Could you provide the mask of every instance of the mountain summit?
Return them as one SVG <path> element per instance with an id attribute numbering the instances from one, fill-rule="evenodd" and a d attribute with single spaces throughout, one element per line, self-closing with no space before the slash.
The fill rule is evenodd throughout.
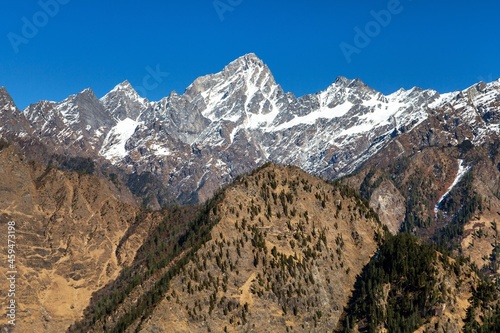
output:
<path id="1" fill-rule="evenodd" d="M 144 98 L 140 97 L 137 92 L 127 80 L 126 80 L 113 88 L 110 92 L 100 99 L 100 101 L 106 109 L 112 115 L 115 120 L 120 121 L 129 118 L 136 120 L 140 116 L 140 112 L 148 107 L 149 102 Z"/>

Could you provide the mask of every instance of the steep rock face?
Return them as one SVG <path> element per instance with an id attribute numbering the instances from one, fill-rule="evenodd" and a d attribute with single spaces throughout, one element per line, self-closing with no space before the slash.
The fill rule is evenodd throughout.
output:
<path id="1" fill-rule="evenodd" d="M 34 131 L 34 135 L 56 152 L 96 158 L 104 139 L 105 134 L 117 123 L 106 110 L 97 98 L 91 89 L 87 89 L 77 94 L 69 97 L 65 100 L 59 103 L 44 101 L 31 105 L 23 112 L 28 119 Z"/>
<path id="2" fill-rule="evenodd" d="M 478 266 L 482 273 L 493 278 L 500 278 L 500 265 L 498 261 L 500 253 L 500 237 L 499 233 L 500 211 L 500 172 L 499 168 L 500 160 L 500 155 L 498 149 L 500 142 L 496 141 L 496 153 L 492 153 L 492 146 L 488 147 L 488 158 L 486 158 L 486 151 L 480 152 L 482 156 L 473 158 L 477 161 L 471 171 L 474 175 L 473 186 L 477 194 L 481 196 L 481 208 L 476 211 L 469 221 L 464 224 L 462 236 L 458 239 L 459 247 L 465 256 L 470 256 L 471 260 Z"/>
<path id="3" fill-rule="evenodd" d="M 25 117 L 19 111 L 13 100 L 4 87 L 0 87 L 0 137 L 5 136 L 11 136 L 17 139 L 21 139 L 29 137 L 32 132 L 29 123 Z"/>
<path id="4" fill-rule="evenodd" d="M 30 162 L 15 146 L 0 150 L 0 177 L 2 181 L 0 192 L 0 224 L 6 231 L 9 220 L 15 222 L 16 288 L 17 317 L 16 332 L 63 332 L 75 321 L 81 318 L 93 292 L 101 288 L 117 276 L 123 267 L 130 263 L 148 231 L 155 223 L 153 218 L 144 218 L 141 225 L 137 225 L 138 207 L 122 202 L 118 191 L 111 184 L 93 176 L 62 171 Z M 2 251 L 0 258 L 7 263 L 7 251 Z M 1 300 L 7 305 L 7 294 L 2 292 Z M 0 324 L 6 326 L 6 317 L 2 316 Z M 126 231 L 133 226 L 132 231 Z"/>
<path id="5" fill-rule="evenodd" d="M 115 120 L 120 121 L 129 118 L 134 120 L 138 119 L 142 112 L 149 109 L 149 103 L 147 99 L 141 98 L 128 81 L 124 81 L 99 100 L 105 109 Z"/>
<path id="6" fill-rule="evenodd" d="M 396 234 L 399 232 L 402 223 L 405 217 L 406 208 L 404 198 L 394 185 L 393 183 L 388 180 L 383 180 L 381 184 L 374 190 L 370 198 L 370 205 L 376 211 L 380 218 L 388 228 L 391 233 Z"/>
<path id="7" fill-rule="evenodd" d="M 436 112 L 439 120 L 442 124 L 444 130 L 455 134 L 457 140 L 456 143 L 460 143 L 464 140 L 467 139 L 477 144 L 487 141 L 492 136 L 497 136 L 500 132 L 500 80 L 489 83 L 481 82 L 463 91 L 442 95 L 440 101 L 440 105 L 436 105 Z"/>

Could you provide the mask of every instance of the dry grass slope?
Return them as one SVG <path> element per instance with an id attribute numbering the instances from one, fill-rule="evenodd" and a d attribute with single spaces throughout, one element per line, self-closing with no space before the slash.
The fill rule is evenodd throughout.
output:
<path id="1" fill-rule="evenodd" d="M 84 309 L 88 306 L 92 294 L 117 277 L 122 268 L 133 260 L 135 252 L 154 223 L 153 219 L 146 220 L 127 240 L 121 241 L 128 228 L 134 224 L 139 211 L 137 207 L 122 202 L 110 184 L 94 176 L 48 168 L 27 160 L 14 146 L 0 151 L 0 177 L 2 184 L 0 191 L 0 225 L 6 230 L 8 221 L 16 221 L 16 263 L 18 272 L 16 289 L 17 315 L 16 332 L 63 332 L 74 322 L 82 318 Z M 7 296 L 4 287 L 0 292 L 0 299 L 5 305 Z M 7 262 L 6 251 L 1 250 L 0 257 L 1 262 Z M 0 326 L 6 325 L 6 317 L 2 316 Z"/>
<path id="2" fill-rule="evenodd" d="M 356 277 L 376 250 L 383 231 L 374 214 L 359 197 L 345 187 L 329 184 L 296 168 L 270 164 L 248 176 L 242 177 L 225 191 L 224 198 L 217 208 L 219 223 L 211 230 L 211 239 L 202 246 L 171 281 L 169 290 L 150 316 L 140 326 L 141 332 L 213 332 L 234 331 L 273 332 L 330 331 L 334 329 L 351 293 Z"/>

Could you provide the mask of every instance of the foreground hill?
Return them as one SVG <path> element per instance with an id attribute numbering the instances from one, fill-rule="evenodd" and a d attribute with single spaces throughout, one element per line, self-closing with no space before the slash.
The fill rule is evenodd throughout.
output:
<path id="1" fill-rule="evenodd" d="M 241 177 L 208 204 L 192 225 L 192 231 L 179 239 L 175 245 L 171 244 L 171 237 L 159 238 L 160 232 L 153 232 L 157 245 L 171 250 L 160 254 L 150 242 L 146 242 L 132 267 L 137 274 L 124 275 L 92 302 L 93 306 L 87 309 L 86 319 L 73 327 L 72 332 L 114 332 L 139 330 L 145 332 L 212 332 L 250 330 L 257 332 L 284 332 L 288 330 L 306 331 L 313 330 L 320 332 L 335 328 L 351 293 L 356 277 L 373 255 L 383 237 L 384 231 L 377 218 L 362 199 L 346 187 L 327 183 L 293 167 L 276 166 L 271 164 L 247 176 Z M 132 290 L 125 288 L 133 279 L 137 279 Z M 161 262 L 164 256 L 170 256 L 170 261 Z M 109 299 L 117 299 L 116 304 L 110 304 Z"/>
<path id="2" fill-rule="evenodd" d="M 468 266 L 463 258 L 455 260 L 438 252 L 432 247 L 407 234 L 401 234 L 397 236 L 389 236 L 381 247 L 377 254 L 364 269 L 356 284 L 355 291 L 341 323 L 343 332 L 461 332 L 466 324 L 467 313 L 473 311 L 476 288 L 486 290 L 475 272 Z M 487 306 L 493 309 L 495 305 L 491 300 L 499 294 L 491 284 L 489 295 L 480 297 L 489 298 L 490 302 Z M 482 309 L 478 310 L 484 315 Z"/>

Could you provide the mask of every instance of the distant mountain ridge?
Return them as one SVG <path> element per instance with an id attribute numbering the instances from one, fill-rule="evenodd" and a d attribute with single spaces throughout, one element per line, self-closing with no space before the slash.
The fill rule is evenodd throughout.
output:
<path id="1" fill-rule="evenodd" d="M 197 78 L 181 96 L 174 92 L 159 101 L 153 102 L 139 96 L 128 81 L 121 83 L 102 98 L 97 98 L 89 88 L 58 103 L 45 101 L 37 102 L 19 113 L 4 88 L 0 93 L 0 116 L 8 126 L 3 126 L 0 133 L 36 138 L 59 154 L 88 157 L 123 170 L 123 181 L 130 185 L 138 177 L 153 179 L 163 185 L 152 189 L 147 203 L 155 208 L 166 204 L 166 192 L 173 193 L 175 200 L 182 203 L 204 201 L 223 183 L 228 183 L 238 175 L 247 172 L 268 161 L 296 165 L 311 173 L 332 179 L 351 173 L 400 134 L 410 131 L 427 119 L 432 110 L 444 109 L 463 110 L 462 122 L 467 122 L 473 129 L 467 138 L 474 142 L 481 142 L 490 134 L 498 135 L 500 119 L 497 109 L 500 98 L 500 81 L 478 84 L 461 92 L 440 94 L 436 91 L 413 88 L 409 90 L 401 89 L 390 95 L 384 95 L 367 86 L 360 79 L 350 80 L 341 76 L 324 91 L 298 98 L 291 93 L 285 93 L 263 61 L 254 54 L 247 54 L 230 63 L 221 72 Z"/>

